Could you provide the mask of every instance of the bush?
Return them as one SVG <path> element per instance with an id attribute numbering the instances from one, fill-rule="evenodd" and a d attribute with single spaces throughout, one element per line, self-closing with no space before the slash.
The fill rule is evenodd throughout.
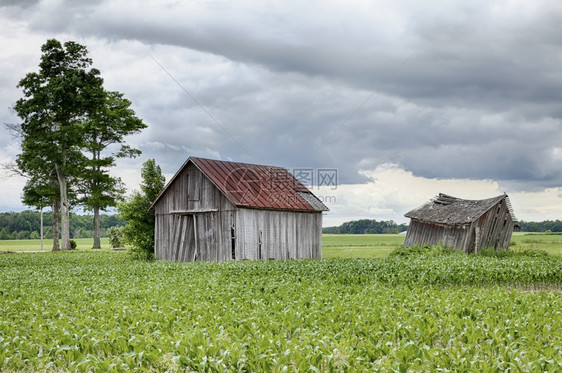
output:
<path id="1" fill-rule="evenodd" d="M 76 250 L 77 246 L 77 244 L 75 240 L 70 240 L 70 250 Z"/>
<path id="2" fill-rule="evenodd" d="M 149 210 L 151 204 L 161 192 L 164 186 L 165 179 L 161 172 L 160 167 L 156 165 L 154 159 L 150 159 L 143 164 L 141 171 L 142 180 L 141 187 L 141 192 L 136 191 L 127 199 L 118 205 L 119 215 L 128 223 L 123 227 L 122 232 L 124 241 L 131 246 L 132 258 L 137 259 L 150 259 L 154 258 L 154 235 L 155 219 L 154 210 Z"/>
<path id="3" fill-rule="evenodd" d="M 150 252 L 145 250 L 142 250 L 138 248 L 133 246 L 127 250 L 128 257 L 133 260 L 144 261 L 153 261 L 155 258 L 154 252 Z"/>
<path id="4" fill-rule="evenodd" d="M 445 255 L 453 255 L 457 254 L 462 253 L 462 251 L 449 248 L 440 244 L 438 245 L 426 245 L 422 247 L 416 245 L 409 247 L 401 247 L 396 249 L 389 254 L 389 257 L 409 257 L 414 256 L 427 257 L 431 257 Z"/>
<path id="5" fill-rule="evenodd" d="M 426 245 L 422 247 L 416 245 L 409 247 L 401 247 L 396 249 L 389 254 L 389 257 L 397 257 L 401 258 L 410 257 L 430 257 L 456 255 L 463 255 L 464 251 L 449 248 L 440 244 L 438 245 Z M 530 257 L 537 258 L 544 257 L 549 255 L 546 251 L 533 249 L 517 250 L 496 250 L 493 248 L 484 248 L 473 254 L 470 254 L 484 257 L 488 257 L 502 259 L 500 258 L 519 257 Z"/>
<path id="6" fill-rule="evenodd" d="M 118 227 L 112 227 L 107 230 L 107 234 L 109 238 L 109 242 L 112 248 L 117 248 L 122 246 L 123 237 L 122 230 Z"/>
<path id="7" fill-rule="evenodd" d="M 549 255 L 546 251 L 542 250 L 534 249 L 526 249 L 521 251 L 515 252 L 518 254 L 522 256 L 533 257 L 542 257 L 549 256 Z"/>
<path id="8" fill-rule="evenodd" d="M 485 248 L 481 250 L 475 255 L 498 258 L 517 257 L 541 257 L 548 256 L 548 253 L 546 251 L 533 249 L 527 249 L 515 251 L 513 250 L 496 250 L 492 248 Z"/>
<path id="9" fill-rule="evenodd" d="M 119 205 L 119 211 L 121 216 L 128 222 L 122 229 L 123 241 L 128 244 L 133 252 L 139 252 L 139 256 L 133 256 L 133 258 L 143 259 L 151 256 L 143 255 L 146 253 L 154 253 L 154 211 L 149 209 L 151 202 L 147 197 L 136 191 L 133 195 Z"/>

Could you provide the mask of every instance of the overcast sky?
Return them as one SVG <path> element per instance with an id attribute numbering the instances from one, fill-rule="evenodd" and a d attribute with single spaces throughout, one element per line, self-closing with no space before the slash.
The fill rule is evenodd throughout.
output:
<path id="1" fill-rule="evenodd" d="M 517 217 L 523 220 L 562 219 L 562 3 L 558 1 L 392 1 L 265 1 L 32 1 L 1 0 L 0 123 L 18 122 L 9 109 L 23 93 L 16 86 L 25 73 L 37 71 L 41 46 L 49 38 L 85 44 L 108 89 L 120 91 L 132 102 L 135 112 L 150 127 L 127 140 L 144 151 L 141 158 L 121 161 L 113 173 L 122 177 L 130 189 L 138 189 L 141 163 L 154 157 L 169 179 L 189 156 L 282 166 L 291 169 L 337 169 L 338 187 L 319 187 L 317 176 L 312 189 L 332 209 L 325 217 L 324 226 L 361 218 L 405 222 L 404 213 L 442 192 L 470 199 L 488 198 L 506 192 L 510 196 Z M 0 179 L 0 211 L 21 210 L 20 194 L 24 179 Z M 18 146 L 2 126 L 0 130 L 0 162 L 10 161 L 19 152 Z"/>

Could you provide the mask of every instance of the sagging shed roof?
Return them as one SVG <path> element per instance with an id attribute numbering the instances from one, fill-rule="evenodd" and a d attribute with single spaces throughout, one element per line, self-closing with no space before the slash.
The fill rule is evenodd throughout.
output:
<path id="1" fill-rule="evenodd" d="M 514 221 L 515 219 L 508 196 L 505 193 L 496 197 L 480 200 L 466 200 L 441 193 L 430 201 L 420 207 L 406 213 L 405 217 L 426 222 L 454 225 L 468 224 L 476 220 L 492 207 L 505 198 L 510 213 Z"/>
<path id="2" fill-rule="evenodd" d="M 284 168 L 278 167 L 235 162 L 223 161 L 194 157 L 189 157 L 150 207 L 154 206 L 182 171 L 191 163 L 201 171 L 232 203 L 238 207 L 299 211 L 328 211 L 327 207 L 299 181 Z"/>

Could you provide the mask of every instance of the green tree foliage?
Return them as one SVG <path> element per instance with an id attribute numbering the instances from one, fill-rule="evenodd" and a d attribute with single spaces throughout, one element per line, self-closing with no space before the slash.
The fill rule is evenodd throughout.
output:
<path id="1" fill-rule="evenodd" d="M 12 238 L 12 236 L 7 227 L 5 227 L 0 230 L 0 240 L 8 240 Z"/>
<path id="2" fill-rule="evenodd" d="M 93 249 L 101 249 L 100 238 L 100 210 L 115 206 L 125 191 L 120 179 L 109 175 L 108 168 L 115 166 L 115 158 L 134 157 L 140 154 L 140 150 L 124 145 L 112 152 L 107 150 L 114 144 L 122 144 L 125 136 L 139 132 L 147 126 L 140 119 L 136 117 L 134 111 L 130 108 L 131 102 L 125 99 L 120 92 L 105 92 L 105 104 L 100 109 L 86 121 L 83 138 L 84 142 L 84 151 L 89 155 L 89 159 L 85 162 L 85 169 L 80 178 L 81 192 L 83 196 L 82 203 L 94 212 L 94 240 Z"/>
<path id="3" fill-rule="evenodd" d="M 79 202 L 87 209 L 93 211 L 94 227 L 94 248 L 100 248 L 100 211 L 117 204 L 124 192 L 121 179 L 109 175 L 109 168 L 113 167 L 117 158 L 138 156 L 141 151 L 122 144 L 125 136 L 136 133 L 146 127 L 130 107 L 132 103 L 125 99 L 121 93 L 103 90 L 103 81 L 98 70 L 91 67 L 92 63 L 85 46 L 72 42 L 61 43 L 53 39 L 46 42 L 42 47 L 42 55 L 38 73 L 31 73 L 21 80 L 18 86 L 23 89 L 24 97 L 15 104 L 14 110 L 22 120 L 21 125 L 7 124 L 7 128 L 21 140 L 22 151 L 16 160 L 18 171 L 31 179 L 24 192 L 24 203 L 43 209 L 48 201 L 53 211 L 54 250 L 58 249 L 59 209 L 61 222 L 62 249 L 69 249 L 71 232 L 69 213 L 71 206 Z M 53 196 L 52 189 L 57 188 L 57 193 Z"/>
<path id="4" fill-rule="evenodd" d="M 520 226 L 520 230 L 524 232 L 546 232 L 548 231 L 557 233 L 562 232 L 562 220 L 547 220 L 540 222 L 533 222 L 519 221 L 518 224 Z"/>
<path id="5" fill-rule="evenodd" d="M 371 234 L 394 233 L 398 233 L 407 230 L 408 226 L 407 224 L 397 224 L 393 221 L 380 221 L 365 219 L 347 222 L 346 222 L 339 226 L 335 227 L 327 227 L 323 229 L 323 233 L 340 234 Z M 539 222 L 533 222 L 519 221 L 517 222 L 520 228 L 517 230 L 524 232 L 549 232 L 557 233 L 562 232 L 562 220 L 546 220 Z"/>
<path id="6" fill-rule="evenodd" d="M 20 80 L 18 87 L 23 89 L 23 98 L 19 99 L 13 108 L 22 121 L 21 126 L 22 141 L 21 151 L 16 160 L 19 170 L 37 180 L 46 178 L 54 173 L 58 182 L 61 217 L 61 250 L 70 250 L 70 202 L 68 197 L 71 182 L 78 174 L 81 167 L 76 167 L 84 162 L 81 152 L 85 119 L 91 114 L 97 112 L 104 99 L 103 82 L 97 69 L 91 68 L 92 60 L 87 57 L 87 48 L 70 40 L 63 45 L 58 40 L 50 39 L 40 48 L 43 52 L 39 66 L 39 72 L 30 73 Z"/>
<path id="7" fill-rule="evenodd" d="M 360 220 L 346 222 L 337 227 L 328 227 L 323 229 L 323 233 L 342 234 L 379 234 L 398 233 L 407 230 L 408 224 L 398 224 L 391 220 L 389 221 L 381 221 L 366 219 L 362 219 Z"/>
<path id="8" fill-rule="evenodd" d="M 151 159 L 142 164 L 141 174 L 142 179 L 140 192 L 136 191 L 133 195 L 119 205 L 119 211 L 120 215 L 127 223 L 123 230 L 124 241 L 132 245 L 133 257 L 141 259 L 152 259 L 154 255 L 154 228 L 155 220 L 154 211 L 149 209 L 151 204 L 163 189 L 165 180 L 160 167 L 156 164 L 154 159 Z"/>

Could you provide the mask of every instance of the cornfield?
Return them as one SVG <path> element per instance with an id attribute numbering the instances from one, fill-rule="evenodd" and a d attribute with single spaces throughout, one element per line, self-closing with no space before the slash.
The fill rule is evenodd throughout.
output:
<path id="1" fill-rule="evenodd" d="M 562 364 L 562 259 L 529 253 L 504 257 L 442 253 L 434 250 L 430 254 L 416 255 L 398 253 L 385 259 L 348 259 L 206 263 L 137 262 L 127 260 L 123 252 L 82 252 L 0 255 L 0 371 L 259 371 L 346 371 L 350 370 L 419 371 L 561 371 Z"/>

